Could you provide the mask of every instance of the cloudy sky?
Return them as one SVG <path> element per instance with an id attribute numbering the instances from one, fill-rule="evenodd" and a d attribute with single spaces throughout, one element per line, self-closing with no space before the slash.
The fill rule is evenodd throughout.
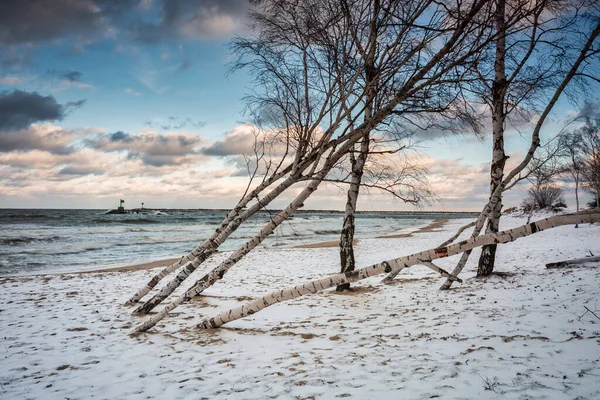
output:
<path id="1" fill-rule="evenodd" d="M 247 180 L 239 171 L 239 158 L 252 144 L 249 128 L 245 124 L 242 97 L 252 84 L 243 71 L 227 75 L 230 56 L 227 44 L 232 35 L 244 33 L 246 4 L 243 0 L 52 0 L 2 0 L 0 4 L 0 190 L 0 207 L 73 208 L 114 208 L 122 197 L 131 208 L 144 202 L 147 207 L 225 208 L 233 205 L 239 197 Z M 488 159 L 492 153 L 489 139 L 479 140 L 471 136 L 449 137 L 434 135 L 419 144 L 420 160 L 430 171 L 429 179 L 438 199 L 429 208 L 439 210 L 479 210 L 486 201 Z M 305 207 L 316 209 L 341 209 L 346 197 L 338 187 L 328 187 L 317 192 Z M 359 207 L 364 210 L 411 210 L 408 206 L 374 192 L 360 199 Z M 527 146 L 527 130 L 509 132 L 507 143 L 510 165 L 516 164 Z M 574 106 L 564 101 L 544 129 L 547 136 L 558 130 L 566 120 L 577 113 Z M 525 189 L 523 185 L 507 196 L 507 205 L 518 205 Z M 282 206 L 295 191 L 274 205 Z"/>

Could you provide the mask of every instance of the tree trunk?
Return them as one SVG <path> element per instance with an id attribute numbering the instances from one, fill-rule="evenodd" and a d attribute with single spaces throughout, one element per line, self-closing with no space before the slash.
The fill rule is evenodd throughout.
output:
<path id="1" fill-rule="evenodd" d="M 579 203 L 578 191 L 579 183 L 579 174 L 577 171 L 576 174 L 575 181 L 576 185 L 575 190 L 576 206 L 576 210 L 578 213 L 580 208 Z M 577 225 L 576 223 L 575 228 L 578 228 L 578 224 Z"/>
<path id="2" fill-rule="evenodd" d="M 600 213 L 582 213 L 562 215 L 544 219 L 512 229 L 494 234 L 480 236 L 444 247 L 433 249 L 383 262 L 350 272 L 329 277 L 271 293 L 245 305 L 223 312 L 212 318 L 205 319 L 196 326 L 203 329 L 219 327 L 227 323 L 255 313 L 271 305 L 296 298 L 304 295 L 318 292 L 322 290 L 346 283 L 359 281 L 378 274 L 391 272 L 393 268 L 406 268 L 426 261 L 430 262 L 436 259 L 447 257 L 471 250 L 477 247 L 494 243 L 507 243 L 553 227 L 578 223 L 585 223 L 600 222 Z"/>
<path id="3" fill-rule="evenodd" d="M 354 158 L 350 152 L 351 162 L 351 183 L 347 193 L 347 201 L 345 210 L 344 221 L 340 237 L 340 257 L 341 273 L 343 273 L 355 270 L 355 259 L 353 246 L 355 229 L 355 216 L 357 201 L 365 163 L 369 153 L 370 137 L 370 132 L 367 132 L 363 137 L 358 157 Z M 377 91 L 376 85 L 377 73 L 375 66 L 375 54 L 377 46 L 378 31 L 377 30 L 377 16 L 380 11 L 380 0 L 373 0 L 373 14 L 374 16 L 371 20 L 368 48 L 368 52 L 365 57 L 365 76 L 368 87 L 365 111 L 364 112 L 364 121 L 368 120 L 372 117 L 373 111 L 373 104 Z M 339 286 L 335 289 L 339 292 L 350 289 L 350 284 L 348 283 Z"/>
<path id="4" fill-rule="evenodd" d="M 220 243 L 224 242 L 230 234 L 234 232 L 240 224 L 254 214 L 253 210 L 247 210 L 240 216 L 240 212 L 252 199 L 256 198 L 264 190 L 277 180 L 281 178 L 285 173 L 290 172 L 288 167 L 263 182 L 240 200 L 237 205 L 228 214 L 210 238 L 206 240 L 177 262 L 166 267 L 156 275 L 143 287 L 125 303 L 126 305 L 136 303 L 147 294 L 165 277 L 172 272 L 187 264 L 192 262 L 206 252 L 211 250 L 215 250 L 218 246 L 216 241 L 220 237 Z M 227 232 L 225 237 L 224 232 Z"/>
<path id="5" fill-rule="evenodd" d="M 351 155 L 351 183 L 347 195 L 347 199 L 344 218 L 344 223 L 341 231 L 340 242 L 340 255 L 341 273 L 355 270 L 355 260 L 353 247 L 355 227 L 355 216 L 357 201 L 365 163 L 369 150 L 369 135 L 365 135 L 362 142 L 359 155 L 355 158 Z M 349 283 L 337 287 L 336 290 L 340 292 L 351 289 Z"/>
<path id="6" fill-rule="evenodd" d="M 134 330 L 138 333 L 146 331 L 154 326 L 171 311 L 181 304 L 188 301 L 193 297 L 199 294 L 219 280 L 223 278 L 227 271 L 273 232 L 275 228 L 288 218 L 294 211 L 303 206 L 304 201 L 315 191 L 325 176 L 324 174 L 320 179 L 316 179 L 310 182 L 306 188 L 283 210 L 274 217 L 261 230 L 261 231 L 237 250 L 218 266 L 205 275 L 200 279 L 183 295 L 176 299 L 162 310 L 145 321 Z"/>
<path id="7" fill-rule="evenodd" d="M 505 66 L 506 42 L 505 0 L 497 0 L 497 9 L 495 15 L 496 32 L 498 36 L 496 43 L 496 50 L 494 68 L 494 79 L 492 85 L 492 118 L 493 140 L 493 153 L 490 173 L 491 177 L 490 188 L 490 200 L 492 195 L 502 182 L 504 174 L 504 167 L 507 158 L 504 151 L 504 134 L 506 115 L 506 108 L 505 101 L 507 86 Z M 489 276 L 494 269 L 497 245 L 483 246 L 478 266 L 477 276 Z M 502 206 L 502 197 L 501 194 L 489 215 L 486 233 L 490 234 L 498 232 Z"/>
<path id="8" fill-rule="evenodd" d="M 219 233 L 214 239 L 207 241 L 207 244 L 203 251 L 197 254 L 193 261 L 186 265 L 177 275 L 177 276 L 166 285 L 148 301 L 133 311 L 133 313 L 147 314 L 165 299 L 187 279 L 220 245 L 248 218 L 253 215 L 273 200 L 293 184 L 297 182 L 297 178 L 292 174 L 282 182 L 279 185 L 263 198 L 236 218 L 228 225 L 223 229 Z"/>

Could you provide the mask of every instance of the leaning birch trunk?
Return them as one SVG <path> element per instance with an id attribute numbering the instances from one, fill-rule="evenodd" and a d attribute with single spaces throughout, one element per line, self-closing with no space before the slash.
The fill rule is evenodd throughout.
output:
<path id="1" fill-rule="evenodd" d="M 276 198 L 285 190 L 295 183 L 297 179 L 295 175 L 291 175 L 270 192 L 242 214 L 236 218 L 213 239 L 207 242 L 207 246 L 204 251 L 200 253 L 176 275 L 176 277 L 172 280 L 150 299 L 132 312 L 138 314 L 147 314 L 165 299 L 187 279 L 242 223 Z"/>
<path id="2" fill-rule="evenodd" d="M 340 255 L 341 273 L 355 270 L 355 259 L 353 246 L 355 227 L 355 216 L 357 201 L 365 163 L 369 150 L 369 135 L 367 134 L 362 140 L 360 152 L 357 158 L 352 158 L 351 175 L 351 183 L 348 192 L 343 225 L 340 236 Z M 336 290 L 340 292 L 350 289 L 350 284 L 345 284 L 337 287 Z"/>
<path id="3" fill-rule="evenodd" d="M 588 51 L 591 49 L 597 37 L 600 36 L 600 23 L 598 23 L 582 48 L 577 59 L 565 76 L 537 121 L 532 133 L 531 143 L 526 155 L 519 165 L 513 169 L 492 194 L 488 203 L 484 208 L 478 220 L 471 237 L 473 238 L 479 235 L 482 225 L 485 220 L 484 215 L 487 216 L 500 198 L 504 189 L 520 172 L 524 170 L 532 159 L 536 151 L 540 145 L 540 131 L 545 121 L 567 86 L 576 74 L 582 63 L 586 60 Z M 466 264 L 470 254 L 470 251 L 464 253 L 459 262 L 451 273 L 454 276 L 458 276 Z M 440 288 L 440 290 L 448 290 L 452 284 L 452 280 L 447 280 Z"/>
<path id="4" fill-rule="evenodd" d="M 292 215 L 294 211 L 303 206 L 303 202 L 315 191 L 321 182 L 325 175 L 322 175 L 320 179 L 316 179 L 310 182 L 308 186 L 283 210 L 277 214 L 273 219 L 262 228 L 260 232 L 231 255 L 217 267 L 205 275 L 199 280 L 195 282 L 193 286 L 182 295 L 166 306 L 159 312 L 151 317 L 135 328 L 134 333 L 144 332 L 153 327 L 171 311 L 181 304 L 188 301 L 193 297 L 200 294 L 206 289 L 222 278 L 230 268 L 265 239 L 269 235 L 273 232 L 275 228 Z"/>
<path id="5" fill-rule="evenodd" d="M 508 87 L 505 64 L 506 48 L 506 25 L 505 14 L 506 0 L 498 0 L 495 15 L 495 22 L 497 35 L 494 68 L 494 77 L 491 90 L 492 100 L 492 118 L 493 146 L 492 161 L 490 169 L 490 199 L 496 188 L 501 185 L 503 179 L 506 156 L 504 150 L 504 133 L 506 117 L 506 94 Z M 489 276 L 493 271 L 495 263 L 497 244 L 482 246 L 478 267 L 477 276 Z M 493 206 L 487 224 L 486 234 L 498 233 L 502 206 L 502 195 L 500 194 Z"/>
<path id="6" fill-rule="evenodd" d="M 245 305 L 223 312 L 212 318 L 205 319 L 196 326 L 202 329 L 216 328 L 235 320 L 254 314 L 271 305 L 296 298 L 304 295 L 313 293 L 342 284 L 356 282 L 378 274 L 391 272 L 393 268 L 406 268 L 411 266 L 454 255 L 488 244 L 508 243 L 541 231 L 560 226 L 578 223 L 585 223 L 600 222 L 600 213 L 568 214 L 544 219 L 512 229 L 494 234 L 484 235 L 444 247 L 427 250 L 422 252 L 386 261 L 363 268 L 344 274 L 340 274 L 271 293 Z"/>
<path id="7" fill-rule="evenodd" d="M 241 210 L 253 199 L 259 194 L 287 172 L 290 172 L 288 167 L 263 182 L 240 200 L 235 208 L 233 208 L 215 231 L 211 237 L 207 239 L 189 253 L 178 261 L 164 268 L 133 296 L 125 303 L 127 305 L 136 303 L 152 290 L 162 279 L 172 272 L 193 261 L 198 257 L 203 257 L 203 253 L 208 252 L 212 253 L 211 249 L 217 249 L 215 240 L 239 217 L 239 221 L 234 228 L 230 230 L 228 236 L 244 221 L 251 216 L 246 212 L 241 216 L 239 216 Z M 221 243 L 226 239 L 224 238 Z"/>

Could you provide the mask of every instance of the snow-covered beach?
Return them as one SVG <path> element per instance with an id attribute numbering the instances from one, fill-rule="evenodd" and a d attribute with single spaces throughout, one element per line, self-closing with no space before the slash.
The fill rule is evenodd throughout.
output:
<path id="1" fill-rule="evenodd" d="M 148 333 L 133 337 L 128 334 L 144 317 L 133 317 L 123 303 L 157 271 L 152 269 L 74 274 L 0 277 L 0 320 L 4 353 L 0 369 L 0 398 L 100 398 L 192 398 L 324 398 L 419 399 L 436 398 L 595 399 L 600 397 L 600 283 L 599 265 L 547 270 L 545 263 L 600 254 L 600 225 L 586 225 L 556 227 L 499 247 L 496 271 L 502 273 L 483 280 L 474 278 L 477 249 L 462 276 L 464 283 L 454 285 L 452 291 L 438 291 L 443 280 L 427 268 L 418 265 L 399 275 L 394 285 L 380 284 L 383 275 L 354 284 L 355 292 L 340 294 L 330 290 L 270 307 L 264 311 L 212 331 L 198 330 L 193 326 L 203 318 L 244 303 L 263 294 L 337 272 L 339 263 L 337 247 L 260 249 L 250 254 L 203 296 L 179 308 Z M 435 247 L 454 233 L 466 220 L 451 220 L 442 227 L 396 238 L 361 239 L 356 246 L 358 267 Z M 225 258 L 229 252 L 220 252 L 195 273 L 196 278 Z M 502 230 L 524 224 L 524 217 L 503 217 Z M 438 261 L 440 267 L 451 270 L 457 256 Z"/>

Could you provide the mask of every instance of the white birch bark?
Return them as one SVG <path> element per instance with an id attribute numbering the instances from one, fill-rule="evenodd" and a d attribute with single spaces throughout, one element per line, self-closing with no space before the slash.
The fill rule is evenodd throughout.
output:
<path id="1" fill-rule="evenodd" d="M 240 224 L 251 216 L 249 210 L 245 212 L 240 216 L 240 212 L 251 200 L 255 198 L 264 190 L 277 180 L 281 178 L 286 172 L 289 172 L 288 167 L 263 182 L 245 196 L 238 202 L 237 206 L 233 208 L 212 235 L 189 253 L 176 262 L 164 268 L 156 275 L 143 287 L 130 298 L 125 304 L 128 305 L 136 303 L 152 290 L 162 279 L 172 272 L 193 261 L 198 257 L 203 257 L 203 253 L 208 252 L 212 253 L 218 246 L 215 241 L 220 237 L 220 243 L 224 242 L 229 235 L 235 231 Z M 236 225 L 227 231 L 226 229 L 237 219 Z M 224 232 L 228 232 L 227 237 L 222 238 Z"/>
<path id="2" fill-rule="evenodd" d="M 487 235 L 476 237 L 448 246 L 428 250 L 418 253 L 382 262 L 344 274 L 340 274 L 277 291 L 271 293 L 247 304 L 221 313 L 214 317 L 202 320 L 196 327 L 204 329 L 217 328 L 227 323 L 256 313 L 271 305 L 296 298 L 301 296 L 318 292 L 341 284 L 359 281 L 375 275 L 391 272 L 393 268 L 407 268 L 411 266 L 454 255 L 485 245 L 494 243 L 498 244 L 511 242 L 538 232 L 559 226 L 580 223 L 587 223 L 600 222 L 600 213 L 580 213 L 557 216 L 541 220 L 509 230 Z"/>
<path id="3" fill-rule="evenodd" d="M 313 180 L 309 184 L 286 208 L 279 213 L 268 223 L 263 227 L 259 233 L 237 250 L 218 266 L 205 275 L 199 280 L 188 290 L 182 295 L 166 306 L 158 313 L 148 318 L 141 324 L 135 328 L 134 333 L 138 333 L 146 331 L 154 326 L 170 312 L 181 304 L 188 301 L 193 297 L 200 294 L 206 289 L 222 278 L 230 268 L 265 239 L 269 235 L 273 232 L 275 228 L 288 218 L 296 210 L 302 206 L 304 201 L 316 190 L 322 179 L 320 180 Z"/>
<path id="4" fill-rule="evenodd" d="M 133 313 L 142 314 L 147 314 L 171 294 L 176 289 L 232 234 L 242 223 L 276 198 L 284 191 L 297 181 L 295 174 L 287 178 L 264 197 L 254 204 L 243 213 L 233 219 L 231 223 L 220 230 L 219 234 L 211 240 L 207 241 L 206 246 L 202 252 L 198 253 L 194 259 L 189 263 L 166 285 L 157 293 L 153 297 L 133 311 Z"/>
<path id="5" fill-rule="evenodd" d="M 352 164 L 351 183 L 348 192 L 343 225 L 340 236 L 340 255 L 341 273 L 355 270 L 355 259 L 353 246 L 355 227 L 355 218 L 356 208 L 363 172 L 369 149 L 369 135 L 367 134 L 363 139 L 358 157 L 352 160 Z M 350 284 L 338 286 L 337 291 L 350 290 Z"/>

